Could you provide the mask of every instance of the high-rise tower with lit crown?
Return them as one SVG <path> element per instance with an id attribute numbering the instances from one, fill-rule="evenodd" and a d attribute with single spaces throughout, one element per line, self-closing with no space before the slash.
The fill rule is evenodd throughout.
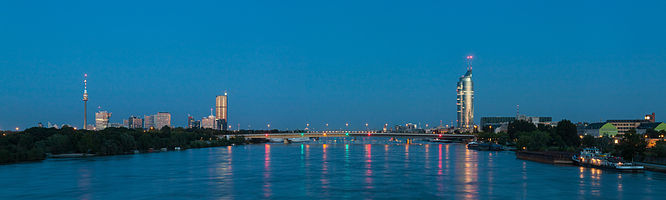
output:
<path id="1" fill-rule="evenodd" d="M 228 99 L 227 94 L 225 91 L 224 95 L 220 95 L 216 97 L 216 107 L 215 105 L 216 111 L 215 115 L 216 125 L 218 130 L 226 130 L 227 128 L 228 119 L 227 112 L 227 107 Z"/>
<path id="2" fill-rule="evenodd" d="M 471 132 L 475 129 L 474 120 L 474 106 L 473 104 L 474 94 L 472 76 L 472 56 L 467 56 L 467 70 L 466 74 L 459 78 L 457 85 L 457 128 L 464 132 Z"/>

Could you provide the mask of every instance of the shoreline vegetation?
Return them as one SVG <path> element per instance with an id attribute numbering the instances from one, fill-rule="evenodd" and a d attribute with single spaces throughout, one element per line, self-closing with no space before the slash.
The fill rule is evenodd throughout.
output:
<path id="1" fill-rule="evenodd" d="M 645 135 L 637 134 L 635 130 L 631 130 L 624 134 L 611 137 L 606 136 L 602 137 L 594 137 L 589 135 L 581 136 L 577 133 L 576 125 L 567 120 L 562 120 L 555 126 L 535 125 L 526 121 L 519 120 L 509 123 L 507 132 L 494 133 L 493 129 L 485 127 L 484 132 L 477 133 L 477 137 L 479 141 L 498 144 L 508 146 L 515 146 L 517 153 L 517 157 L 531 157 L 531 160 L 550 163 L 561 162 L 566 155 L 577 153 L 583 148 L 590 147 L 598 147 L 601 151 L 611 153 L 612 155 L 621 157 L 629 161 L 635 161 L 660 165 L 666 165 L 666 141 L 658 141 L 654 147 L 648 148 L 646 139 L 657 138 L 666 133 L 662 132 L 658 133 L 648 133 Z"/>
<path id="2" fill-rule="evenodd" d="M 253 143 L 262 141 L 247 140 L 241 135 L 257 133 L 266 134 L 284 132 L 276 130 L 251 130 L 227 131 L 208 129 L 192 129 L 164 127 L 158 130 L 151 130 L 120 128 L 108 128 L 100 131 L 84 130 L 77 130 L 66 126 L 60 129 L 52 128 L 30 128 L 20 132 L 8 131 L 0 131 L 0 164 L 4 164 L 31 161 L 39 161 L 48 158 L 63 158 L 97 156 L 118 155 L 173 150 L 177 147 L 181 149 L 215 147 Z M 529 122 L 520 120 L 509 123 L 507 132 L 494 133 L 491 128 L 485 127 L 483 132 L 476 133 L 478 141 L 508 146 L 529 154 L 542 153 L 544 158 L 551 157 L 556 154 L 569 154 L 576 153 L 581 149 L 587 147 L 596 147 L 605 152 L 609 152 L 613 155 L 622 157 L 627 160 L 666 166 L 666 141 L 658 141 L 654 147 L 648 149 L 646 139 L 657 138 L 666 133 L 662 132 L 641 135 L 632 130 L 625 134 L 612 137 L 594 137 L 587 135 L 582 137 L 577 134 L 576 125 L 567 120 L 562 120 L 555 126 L 535 125 Z"/>
<path id="3" fill-rule="evenodd" d="M 163 127 L 159 130 L 152 130 L 117 128 L 108 128 L 100 131 L 82 130 L 76 130 L 70 127 L 64 127 L 60 129 L 52 128 L 40 128 L 34 127 L 19 132 L 7 131 L 0 131 L 0 164 L 5 164 L 32 161 L 40 161 L 50 157 L 55 158 L 116 155 L 131 154 L 139 152 L 146 152 L 172 150 L 178 146 L 182 149 L 214 147 L 245 144 L 253 142 L 235 134 L 253 133 L 256 131 L 243 131 L 237 132 L 208 129 L 191 129 Z"/>

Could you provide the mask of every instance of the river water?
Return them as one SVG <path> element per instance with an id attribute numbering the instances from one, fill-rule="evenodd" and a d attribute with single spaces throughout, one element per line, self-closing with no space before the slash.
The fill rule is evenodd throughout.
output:
<path id="1" fill-rule="evenodd" d="M 666 174 L 647 171 L 643 173 L 624 173 L 571 166 L 559 166 L 515 159 L 514 152 L 494 152 L 467 150 L 463 144 L 414 143 L 410 144 L 389 142 L 387 138 L 360 138 L 354 142 L 347 138 L 337 138 L 297 144 L 260 144 L 129 155 L 71 159 L 51 159 L 40 162 L 0 165 L 0 199 L 314 199 L 495 199 L 666 199 Z"/>

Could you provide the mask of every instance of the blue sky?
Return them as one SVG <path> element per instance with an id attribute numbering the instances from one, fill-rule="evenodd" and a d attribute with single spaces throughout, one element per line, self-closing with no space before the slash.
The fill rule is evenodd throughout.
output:
<path id="1" fill-rule="evenodd" d="M 98 106 L 113 113 L 111 122 L 120 122 L 131 115 L 141 116 L 162 111 L 172 112 L 173 124 L 183 126 L 189 113 L 199 119 L 208 115 L 216 95 L 229 91 L 229 124 L 243 128 L 263 128 L 270 122 L 273 128 L 286 129 L 303 128 L 307 122 L 317 129 L 327 123 L 333 128 L 341 128 L 346 121 L 356 128 L 367 122 L 371 128 L 379 128 L 385 123 L 393 124 L 410 122 L 435 125 L 455 121 L 455 87 L 457 78 L 465 72 L 465 56 L 474 55 L 475 106 L 477 124 L 481 116 L 513 116 L 518 103 L 522 113 L 578 121 L 596 121 L 618 118 L 640 118 L 646 113 L 657 112 L 657 120 L 666 115 L 664 85 L 666 61 L 666 1 L 627 2 L 619 1 L 452 1 L 338 1 L 330 2 L 308 1 L 110 1 L 106 2 L 74 1 L 5 1 L 0 3 L 0 130 L 35 126 L 37 122 L 69 123 L 80 127 L 82 122 L 82 81 L 84 72 L 89 74 L 89 121 Z"/>

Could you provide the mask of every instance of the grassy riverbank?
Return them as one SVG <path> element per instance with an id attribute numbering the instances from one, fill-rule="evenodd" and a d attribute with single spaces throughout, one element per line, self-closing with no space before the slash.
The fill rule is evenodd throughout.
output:
<path id="1" fill-rule="evenodd" d="M 141 129 L 113 128 L 108 128 L 101 131 L 75 130 L 69 126 L 61 129 L 51 128 L 32 128 L 19 132 L 0 132 L 0 164 L 42 160 L 46 158 L 46 154 L 81 154 L 112 155 L 127 154 L 136 150 L 143 151 L 165 148 L 171 149 L 175 147 L 188 148 L 197 148 L 223 146 L 235 144 L 245 144 L 246 140 L 241 137 L 233 137 L 227 141 L 224 137 L 220 138 L 216 136 L 230 134 L 230 132 L 207 129 L 164 128 L 160 130 L 145 131 Z"/>

